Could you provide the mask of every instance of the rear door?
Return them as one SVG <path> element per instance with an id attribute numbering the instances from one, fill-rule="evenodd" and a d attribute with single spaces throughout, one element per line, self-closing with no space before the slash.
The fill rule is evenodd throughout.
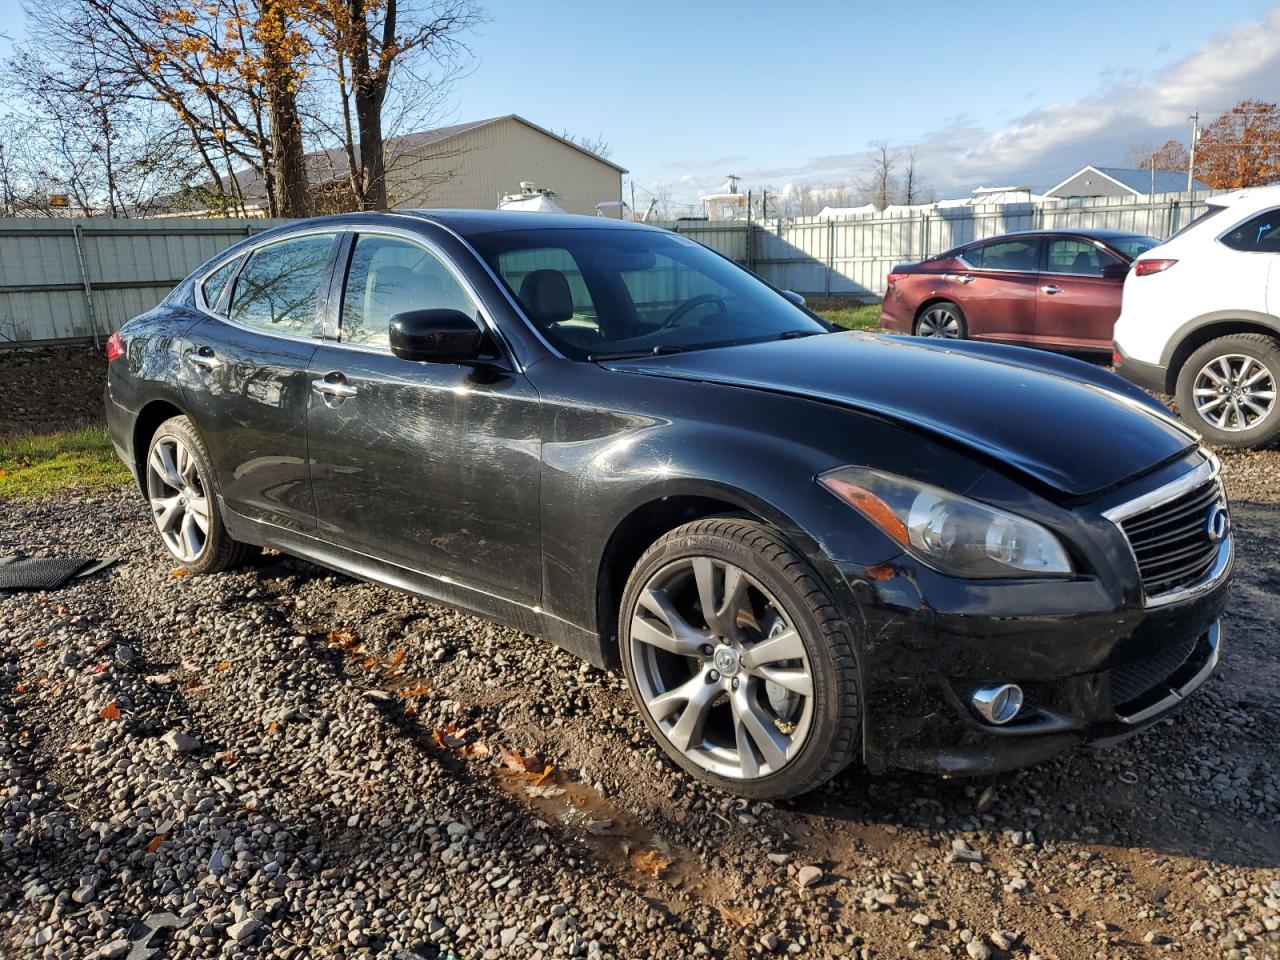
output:
<path id="1" fill-rule="evenodd" d="M 541 444 L 538 395 L 516 364 L 507 360 L 492 368 L 400 360 L 389 349 L 389 321 L 396 313 L 429 308 L 461 309 L 486 327 L 482 309 L 457 270 L 424 238 L 371 230 L 355 234 L 339 281 L 338 342 L 325 342 L 311 358 L 306 429 L 320 535 L 340 546 L 516 602 L 536 604 L 541 593 L 539 498 Z"/>
<path id="2" fill-rule="evenodd" d="M 227 506 L 240 515 L 301 531 L 315 527 L 315 510 L 307 464 L 305 420 L 310 394 L 308 366 L 319 344 L 318 336 L 338 233 L 331 231 L 296 235 L 256 247 L 238 266 L 238 271 L 205 318 L 189 335 L 193 347 L 183 359 L 191 371 L 184 390 L 214 465 L 218 488 Z"/>
<path id="3" fill-rule="evenodd" d="M 993 240 L 964 251 L 959 258 L 969 267 L 970 281 L 957 289 L 957 301 L 964 312 L 969 335 L 974 338 L 1021 343 L 1034 342 L 1039 275 L 1040 237 L 1020 236 Z"/>
<path id="4" fill-rule="evenodd" d="M 1035 338 L 1037 343 L 1061 348 L 1109 352 L 1112 345 L 1114 323 L 1120 312 L 1123 277 L 1111 278 L 1102 276 L 1106 266 L 1123 266 L 1124 262 L 1101 246 L 1086 239 L 1074 237 L 1046 237 L 1044 245 L 1044 265 L 1037 291 Z"/>

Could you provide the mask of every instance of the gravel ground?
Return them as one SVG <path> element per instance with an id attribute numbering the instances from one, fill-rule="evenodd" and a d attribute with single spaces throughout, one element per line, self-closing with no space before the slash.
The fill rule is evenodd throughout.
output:
<path id="1" fill-rule="evenodd" d="M 0 554 L 15 547 L 122 557 L 115 569 L 57 592 L 0 597 L 0 957 L 619 957 L 803 955 L 817 957 L 1280 957 L 1280 675 L 1274 652 L 1280 611 L 1280 457 L 1271 451 L 1223 457 L 1241 550 L 1220 671 L 1177 715 L 1108 752 L 1081 752 L 1005 777 L 964 782 L 897 773 L 872 778 L 854 767 L 818 793 L 785 804 L 749 804 L 700 785 L 662 759 L 630 705 L 621 677 L 597 671 L 533 638 L 272 553 L 237 572 L 206 578 L 182 576 L 161 549 L 136 491 L 0 505 Z"/>

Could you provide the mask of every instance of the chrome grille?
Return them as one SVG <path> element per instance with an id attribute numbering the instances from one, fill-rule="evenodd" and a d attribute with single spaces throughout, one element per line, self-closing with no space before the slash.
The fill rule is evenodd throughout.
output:
<path id="1" fill-rule="evenodd" d="M 1222 543 L 1212 537 L 1209 530 L 1209 515 L 1216 506 L 1226 504 L 1220 480 L 1212 478 L 1171 499 L 1130 515 L 1119 521 L 1133 551 L 1147 597 L 1152 598 L 1191 586 L 1203 578 L 1214 566 Z"/>

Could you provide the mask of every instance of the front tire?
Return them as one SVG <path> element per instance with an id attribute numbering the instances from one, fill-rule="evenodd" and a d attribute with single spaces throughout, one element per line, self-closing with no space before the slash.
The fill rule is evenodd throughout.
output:
<path id="1" fill-rule="evenodd" d="M 629 688 L 647 728 L 672 760 L 692 775 L 734 793 L 757 799 L 789 797 L 810 791 L 842 770 L 856 755 L 861 721 L 856 665 L 849 628 L 811 567 L 770 527 L 743 519 L 711 519 L 693 522 L 667 533 L 644 553 L 631 575 L 622 599 L 619 624 L 620 652 Z"/>
<path id="2" fill-rule="evenodd" d="M 144 483 L 149 506 L 163 544 L 172 556 L 193 574 L 217 573 L 241 563 L 252 548 L 231 538 L 222 523 L 213 481 L 213 469 L 207 450 L 189 417 L 177 416 L 163 422 L 151 437 L 144 467 Z"/>
<path id="3" fill-rule="evenodd" d="M 965 339 L 967 335 L 967 324 L 962 310 L 956 303 L 948 301 L 940 301 L 928 305 L 916 319 L 913 332 L 918 337 L 945 339 Z"/>
<path id="4" fill-rule="evenodd" d="M 1255 447 L 1267 444 L 1280 436 L 1280 405 L 1277 401 L 1277 389 L 1280 384 L 1280 341 L 1262 334 L 1235 334 L 1214 339 L 1193 352 L 1180 369 L 1176 389 L 1176 399 L 1182 417 L 1212 443 L 1237 448 Z"/>

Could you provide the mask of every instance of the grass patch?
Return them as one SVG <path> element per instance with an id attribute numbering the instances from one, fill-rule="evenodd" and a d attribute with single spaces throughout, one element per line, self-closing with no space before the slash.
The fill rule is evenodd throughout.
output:
<path id="1" fill-rule="evenodd" d="M 98 425 L 77 430 L 19 436 L 0 440 L 0 499 L 39 498 L 74 489 L 93 492 L 106 490 L 131 481 L 131 475 L 114 451 L 105 429 Z"/>
<path id="2" fill-rule="evenodd" d="M 882 307 L 878 304 L 859 304 L 844 300 L 821 300 L 807 304 L 811 309 L 824 319 L 845 329 L 868 331 L 876 331 L 881 329 L 880 316 Z"/>

